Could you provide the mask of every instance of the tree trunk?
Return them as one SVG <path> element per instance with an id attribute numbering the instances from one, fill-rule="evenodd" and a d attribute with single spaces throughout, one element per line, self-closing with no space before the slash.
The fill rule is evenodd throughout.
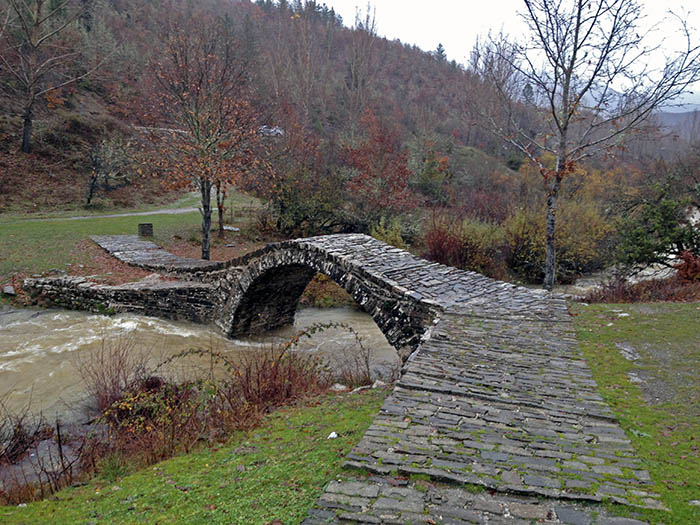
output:
<path id="1" fill-rule="evenodd" d="M 201 245 L 202 249 L 202 259 L 206 260 L 210 260 L 210 240 L 211 218 L 211 190 L 212 184 L 210 180 L 204 177 L 200 177 L 200 186 L 202 207 L 200 211 L 202 215 L 202 241 Z"/>
<path id="2" fill-rule="evenodd" d="M 33 145 L 32 143 L 33 123 L 33 108 L 34 102 L 32 99 L 25 108 L 24 115 L 23 137 L 22 142 L 22 146 L 21 150 L 25 153 L 31 153 Z"/>
<path id="3" fill-rule="evenodd" d="M 224 233 L 224 215 L 225 211 L 224 204 L 226 195 L 226 191 L 222 187 L 221 183 L 217 181 L 216 188 L 216 196 L 218 216 L 218 232 L 220 237 L 223 237 Z"/>
<path id="4" fill-rule="evenodd" d="M 95 190 L 97 186 L 98 179 L 98 175 L 94 172 L 90 174 L 88 193 L 87 197 L 86 206 L 90 206 Z"/>
<path id="5" fill-rule="evenodd" d="M 546 248 L 544 289 L 551 291 L 554 285 L 556 277 L 555 229 L 558 194 L 561 182 L 560 176 L 556 173 L 551 188 L 550 186 L 547 201 L 546 232 Z"/>

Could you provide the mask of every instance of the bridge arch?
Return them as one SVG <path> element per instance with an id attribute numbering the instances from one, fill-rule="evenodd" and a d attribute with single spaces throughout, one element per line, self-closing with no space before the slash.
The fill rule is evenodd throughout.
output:
<path id="1" fill-rule="evenodd" d="M 410 291 L 399 286 L 394 282 L 366 269 L 353 253 L 343 253 L 315 245 L 314 238 L 273 244 L 230 263 L 219 279 L 220 307 L 215 323 L 230 337 L 253 335 L 293 323 L 294 315 L 302 293 L 312 278 L 318 273 L 327 275 L 348 292 L 362 309 L 371 316 L 390 344 L 396 348 L 404 361 L 418 345 L 422 336 L 438 313 L 435 307 L 411 295 Z"/>

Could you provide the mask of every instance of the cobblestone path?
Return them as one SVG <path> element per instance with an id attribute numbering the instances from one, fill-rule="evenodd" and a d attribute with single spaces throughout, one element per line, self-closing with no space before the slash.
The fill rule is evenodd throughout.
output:
<path id="1" fill-rule="evenodd" d="M 207 270 L 211 271 L 223 268 L 224 264 L 220 262 L 202 260 L 177 256 L 163 249 L 151 241 L 145 240 L 136 235 L 104 235 L 91 237 L 93 241 L 112 255 L 123 262 L 144 268 L 159 271 L 183 271 L 181 272 Z"/>
<path id="2" fill-rule="evenodd" d="M 484 318 L 452 312 L 441 317 L 428 339 L 405 367 L 403 375 L 362 440 L 347 457 L 345 479 L 330 484 L 305 523 L 351 522 L 371 523 L 528 523 L 532 520 L 574 524 L 632 524 L 640 521 L 607 516 L 600 504 L 603 500 L 643 507 L 662 508 L 648 475 L 609 409 L 599 395 L 586 363 L 579 357 L 570 322 Z"/>
<path id="3" fill-rule="evenodd" d="M 494 523 L 639 524 L 639 520 L 609 516 L 601 502 L 608 501 L 632 507 L 663 508 L 649 476 L 610 409 L 598 393 L 590 371 L 579 351 L 565 300 L 419 259 L 397 249 L 378 258 L 366 249 L 364 267 L 377 272 L 441 308 L 442 313 L 405 366 L 401 378 L 362 440 L 347 457 L 343 479 L 331 482 L 304 523 Z"/>

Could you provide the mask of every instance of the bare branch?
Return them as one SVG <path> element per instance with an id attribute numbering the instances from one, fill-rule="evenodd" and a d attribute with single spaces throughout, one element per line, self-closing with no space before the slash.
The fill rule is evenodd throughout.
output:
<path id="1" fill-rule="evenodd" d="M 490 131 L 523 153 L 539 166 L 546 178 L 551 176 L 552 184 L 548 184 L 547 249 L 547 288 L 553 284 L 555 211 L 560 182 L 584 159 L 619 145 L 633 132 L 639 129 L 653 112 L 670 103 L 695 82 L 700 81 L 700 45 L 683 18 L 673 15 L 686 39 L 684 48 L 666 56 L 663 68 L 655 69 L 651 65 L 666 52 L 658 46 L 647 46 L 643 30 L 639 27 L 643 17 L 641 3 L 637 0 L 524 0 L 525 12 L 521 15 L 531 32 L 526 43 L 512 43 L 504 38 L 491 38 L 474 52 L 473 69 L 484 79 L 485 88 L 493 99 L 486 103 L 481 99 L 474 109 Z M 529 84 L 543 105 L 524 105 L 516 90 L 525 84 Z M 538 157 L 547 150 L 555 155 L 556 166 L 547 172 Z"/>

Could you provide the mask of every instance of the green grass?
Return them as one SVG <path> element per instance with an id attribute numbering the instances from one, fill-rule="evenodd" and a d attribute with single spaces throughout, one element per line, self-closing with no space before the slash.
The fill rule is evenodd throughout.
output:
<path id="1" fill-rule="evenodd" d="M 0 282 L 14 272 L 40 273 L 53 268 L 65 270 L 68 263 L 80 264 L 85 261 L 76 251 L 77 243 L 94 235 L 119 234 L 137 234 L 137 224 L 144 222 L 153 222 L 156 242 L 166 239 L 177 233 L 186 238 L 191 233 L 195 233 L 201 221 L 199 212 L 177 215 L 157 215 L 144 217 L 94 218 L 86 220 L 46 220 L 34 221 L 0 218 Z"/>
<path id="2" fill-rule="evenodd" d="M 616 414 L 655 483 L 655 487 L 671 514 L 661 511 L 643 511 L 643 517 L 653 523 L 700 524 L 700 507 L 688 504 L 693 500 L 700 500 L 700 327 L 700 304 L 666 304 L 642 304 L 574 306 L 575 320 L 579 341 L 602 394 Z M 616 344 L 626 345 L 639 353 L 639 359 L 632 361 L 625 358 Z M 630 372 L 644 379 L 643 387 L 630 381 Z M 630 512 L 626 507 L 615 506 L 615 514 Z"/>
<path id="3" fill-rule="evenodd" d="M 100 217 L 78 220 L 28 220 L 23 216 L 5 214 L 0 216 L 0 283 L 5 282 L 11 274 L 18 272 L 40 273 L 53 269 L 64 270 L 69 263 L 80 264 L 85 262 L 84 255 L 77 250 L 77 244 L 93 235 L 124 234 L 136 234 L 138 223 L 149 222 L 154 224 L 155 242 L 165 244 L 176 234 L 185 240 L 200 237 L 201 216 L 199 212 L 171 215 L 159 215 L 107 218 Z M 255 206 L 258 201 L 240 194 L 235 194 L 227 199 L 227 204 L 233 211 L 235 216 L 245 215 L 245 210 Z M 184 200 L 181 207 L 185 208 L 197 203 Z M 212 229 L 216 229 L 216 212 L 214 212 Z M 191 194 L 186 198 L 193 199 Z"/>
<path id="4" fill-rule="evenodd" d="M 279 519 L 283 524 L 300 523 L 327 483 L 339 476 L 344 455 L 358 442 L 378 410 L 388 391 L 379 389 L 351 395 L 336 395 L 325 397 L 318 405 L 282 409 L 269 416 L 263 426 L 250 432 L 234 435 L 228 444 L 215 450 L 208 449 L 169 460 L 119 479 L 114 480 L 114 468 L 109 468 L 103 477 L 95 478 L 83 487 L 65 489 L 48 500 L 30 504 L 25 507 L 0 507 L 0 523 L 33 523 L 71 524 L 82 523 L 203 523 L 265 524 Z M 339 434 L 339 438 L 331 440 L 326 439 L 333 430 Z"/>

